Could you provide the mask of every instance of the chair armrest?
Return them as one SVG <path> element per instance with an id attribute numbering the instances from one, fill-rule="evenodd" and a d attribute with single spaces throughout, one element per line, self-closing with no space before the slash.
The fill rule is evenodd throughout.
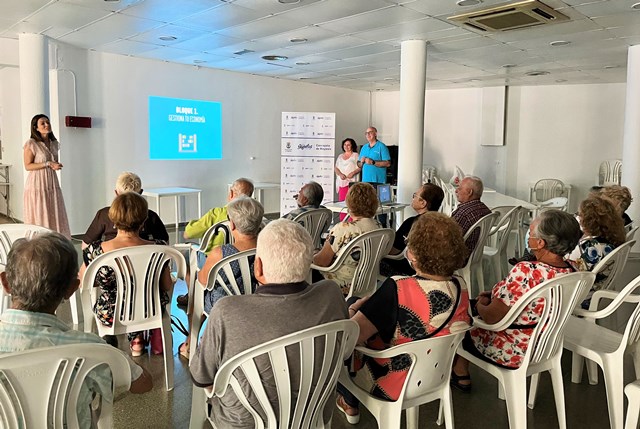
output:
<path id="1" fill-rule="evenodd" d="M 364 355 L 374 358 L 391 358 L 404 353 L 398 353 L 394 347 L 389 348 L 384 350 L 376 350 L 368 348 L 364 346 L 356 346 L 354 350 L 358 351 Z"/>
<path id="2" fill-rule="evenodd" d="M 592 297 L 589 310 L 579 309 L 574 310 L 573 315 L 594 319 L 601 319 L 609 316 L 615 312 L 622 303 L 640 303 L 640 295 L 626 295 L 624 296 L 619 292 L 608 290 L 600 290 L 595 292 Z M 600 310 L 597 310 L 599 302 L 602 298 L 612 300 L 612 302 L 604 308 Z"/>
<path id="3" fill-rule="evenodd" d="M 178 250 L 190 250 L 191 248 L 192 243 L 177 243 L 172 246 L 173 247 Z"/>
<path id="4" fill-rule="evenodd" d="M 508 328 L 519 315 L 521 313 L 515 313 L 512 308 L 503 319 L 493 324 L 489 324 L 478 317 L 473 317 L 473 321 L 472 326 L 475 328 L 480 328 L 489 331 L 493 331 L 495 332 L 502 331 Z"/>

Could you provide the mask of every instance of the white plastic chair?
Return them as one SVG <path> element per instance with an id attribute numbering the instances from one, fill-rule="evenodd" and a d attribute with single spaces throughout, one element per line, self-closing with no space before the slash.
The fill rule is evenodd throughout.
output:
<path id="1" fill-rule="evenodd" d="M 326 232 L 332 219 L 332 211 L 326 208 L 320 208 L 316 209 L 310 210 L 301 213 L 292 220 L 299 223 L 307 230 L 311 236 L 314 247 L 315 250 L 321 247 L 321 237 L 324 232 Z"/>
<path id="2" fill-rule="evenodd" d="M 104 344 L 74 344 L 61 346 L 34 349 L 0 355 L 0 428 L 24 428 L 79 429 L 77 406 L 80 390 L 89 372 L 101 365 L 107 365 L 113 379 L 112 392 L 116 389 L 130 389 L 130 367 L 123 353 L 114 347 Z M 112 402 L 103 399 L 99 419 L 97 423 L 99 428 L 112 428 Z"/>
<path id="3" fill-rule="evenodd" d="M 492 267 L 495 277 L 495 284 L 507 275 L 509 271 L 507 251 L 507 247 L 511 232 L 517 224 L 522 207 L 497 207 L 491 211 L 500 215 L 496 220 L 496 225 L 492 227 L 487 240 L 488 244 L 485 244 L 483 251 L 483 259 L 488 261 Z"/>
<path id="4" fill-rule="evenodd" d="M 614 288 L 617 280 L 623 272 L 631 249 L 636 244 L 633 240 L 624 243 L 617 247 L 596 264 L 591 271 L 596 275 L 601 274 L 604 278 L 596 282 L 595 287 L 600 290 L 606 290 Z"/>
<path id="5" fill-rule="evenodd" d="M 636 381 L 627 385 L 624 389 L 624 391 L 628 399 L 627 416 L 626 418 L 625 429 L 637 429 L 638 424 L 638 420 L 640 413 L 640 380 L 636 380 Z"/>
<path id="6" fill-rule="evenodd" d="M 328 267 L 323 267 L 312 264 L 311 268 L 319 271 L 323 273 L 328 273 L 337 271 L 349 256 L 354 254 L 359 253 L 358 264 L 356 268 L 352 279 L 349 293 L 347 298 L 352 296 L 363 297 L 370 295 L 375 292 L 377 285 L 377 279 L 379 275 L 379 267 L 381 259 L 388 254 L 393 244 L 395 236 L 395 231 L 391 229 L 384 228 L 367 232 L 360 235 L 353 239 L 338 252 L 333 263 Z"/>
<path id="7" fill-rule="evenodd" d="M 598 176 L 598 183 L 600 186 L 621 185 L 622 169 L 622 162 L 619 160 L 605 160 L 600 164 Z"/>
<path id="8" fill-rule="evenodd" d="M 224 244 L 232 244 L 234 240 L 230 228 L 229 221 L 221 221 L 211 226 L 204 234 L 201 240 L 200 244 L 188 243 L 179 243 L 174 245 L 175 248 L 181 251 L 187 250 L 188 252 L 189 269 L 190 275 L 189 283 L 187 285 L 187 291 L 189 299 L 188 309 L 188 313 L 191 313 L 193 304 L 192 299 L 194 289 L 197 275 L 196 274 L 199 269 L 198 262 L 200 255 L 205 255 L 205 251 L 209 245 L 209 242 L 220 233 L 224 238 Z"/>
<path id="9" fill-rule="evenodd" d="M 476 246 L 469 256 L 466 265 L 457 271 L 458 275 L 463 277 L 469 289 L 469 296 L 476 296 L 479 292 L 484 291 L 484 280 L 482 266 L 482 262 L 484 251 L 484 247 L 492 227 L 499 215 L 498 213 L 490 213 L 477 221 L 466 233 L 463 238 L 465 242 L 478 230 L 478 238 Z M 473 295 L 473 283 L 471 282 L 472 272 L 478 285 L 477 292 Z"/>
<path id="10" fill-rule="evenodd" d="M 422 183 L 434 183 L 434 180 L 437 176 L 437 169 L 435 166 L 429 165 L 423 165 L 422 176 Z"/>
<path id="11" fill-rule="evenodd" d="M 166 388 L 172 391 L 174 374 L 173 347 L 171 331 L 170 304 L 163 311 L 160 301 L 159 285 L 161 274 L 166 262 L 172 260 L 177 268 L 177 277 L 183 279 L 186 271 L 186 263 L 181 253 L 170 246 L 158 245 L 144 245 L 114 250 L 100 255 L 89 264 L 82 279 L 82 299 L 85 316 L 84 326 L 85 332 L 91 332 L 93 320 L 100 336 L 121 334 L 160 328 L 162 333 Z M 117 295 L 113 318 L 113 326 L 107 327 L 97 320 L 92 308 L 97 296 L 101 292 L 99 287 L 94 287 L 95 279 L 102 267 L 109 267 L 114 271 L 117 285 Z"/>
<path id="12" fill-rule="evenodd" d="M 595 274 L 588 272 L 581 272 L 563 275 L 540 284 L 527 292 L 512 306 L 507 314 L 500 322 L 490 325 L 478 318 L 474 318 L 474 326 L 491 331 L 502 331 L 514 322 L 528 305 L 544 298 L 544 309 L 530 338 L 528 347 L 520 367 L 516 369 L 505 369 L 476 357 L 463 349 L 458 349 L 458 354 L 498 379 L 499 383 L 499 398 L 505 395 L 510 429 L 521 429 L 527 427 L 526 420 L 527 414 L 525 403 L 533 410 L 535 399 L 538 373 L 548 370 L 551 375 L 560 429 L 566 429 L 566 421 L 561 363 L 563 331 L 572 311 L 581 301 L 594 282 Z M 526 378 L 533 375 L 528 404 L 526 398 Z"/>
<path id="13" fill-rule="evenodd" d="M 16 240 L 24 238 L 29 239 L 33 238 L 37 234 L 52 232 L 51 230 L 37 225 L 21 224 L 0 224 L 0 264 L 6 264 L 10 250 Z M 10 295 L 5 294 L 4 289 L 0 286 L 0 315 L 4 310 L 10 306 Z M 71 297 L 72 303 L 72 314 L 74 323 L 78 324 L 77 306 L 74 313 L 75 294 Z"/>
<path id="14" fill-rule="evenodd" d="M 256 250 L 252 249 L 237 253 L 222 259 L 213 266 L 209 273 L 206 285 L 202 285 L 197 278 L 197 272 L 193 274 L 196 279 L 196 285 L 194 289 L 194 293 L 190 297 L 193 301 L 193 310 L 191 314 L 190 333 L 190 338 L 191 350 L 195 350 L 200 330 L 202 326 L 202 316 L 208 317 L 208 315 L 204 310 L 204 297 L 206 289 L 213 293 L 214 287 L 222 287 L 228 296 L 244 294 L 247 295 L 252 294 L 256 283 L 249 259 L 255 256 Z M 238 282 L 233 273 L 232 262 L 239 265 L 241 274 L 243 289 L 241 290 Z M 191 363 L 194 353 L 190 353 L 189 359 Z M 226 275 L 226 281 L 223 279 L 222 274 Z"/>
<path id="15" fill-rule="evenodd" d="M 457 349 L 464 336 L 465 331 L 457 333 L 410 342 L 379 351 L 357 346 L 356 350 L 372 358 L 387 359 L 402 355 L 408 355 L 412 361 L 398 399 L 394 401 L 383 400 L 371 394 L 357 385 L 349 375 L 348 370 L 345 366 L 340 375 L 339 382 L 345 387 L 369 410 L 376 420 L 379 428 L 384 429 L 400 428 L 402 410 L 407 410 L 406 415 L 407 427 L 417 429 L 420 405 L 436 400 L 441 400 L 441 410 L 444 414 L 445 425 L 447 429 L 453 429 L 453 411 L 449 381 L 453 359 Z"/>
<path id="16" fill-rule="evenodd" d="M 561 197 L 563 194 L 565 185 L 561 180 L 549 178 L 550 179 L 542 179 L 537 181 L 532 189 L 532 193 L 530 201 L 531 202 L 537 205 L 556 197 Z"/>
<path id="17" fill-rule="evenodd" d="M 627 242 L 633 240 L 634 240 L 638 230 L 640 227 L 632 227 L 626 234 L 626 240 Z"/>
<path id="18" fill-rule="evenodd" d="M 640 378 L 640 355 L 636 353 L 636 347 L 640 339 L 640 304 L 636 305 L 634 310 L 628 320 L 623 335 L 617 332 L 595 323 L 597 320 L 605 318 L 615 313 L 622 303 L 640 303 L 640 297 L 637 293 L 640 289 L 640 275 L 633 280 L 620 292 L 601 290 L 595 292 L 592 298 L 589 310 L 576 310 L 574 314 L 580 317 L 571 317 L 565 331 L 564 347 L 573 352 L 571 382 L 580 384 L 584 359 L 588 359 L 587 364 L 590 384 L 597 384 L 597 373 L 596 364 L 601 367 L 604 375 L 611 428 L 615 429 L 623 427 L 623 360 L 626 350 L 634 356 L 636 378 Z M 612 300 L 610 304 L 601 310 L 597 310 L 599 302 L 602 298 Z"/>
<path id="19" fill-rule="evenodd" d="M 255 429 L 274 428 L 298 428 L 302 429 L 321 428 L 331 428 L 331 422 L 325 425 L 323 417 L 327 406 L 332 412 L 335 407 L 333 399 L 339 374 L 345 360 L 353 351 L 359 332 L 358 324 L 350 320 L 340 320 L 313 327 L 278 338 L 247 350 L 226 361 L 217 371 L 212 390 L 206 392 L 208 397 L 221 397 L 227 393 L 229 387 L 255 419 Z M 239 381 L 244 379 L 248 381 L 252 391 L 266 417 L 264 422 L 256 409 L 252 407 Z M 265 373 L 273 376 L 277 393 L 277 400 L 271 401 L 262 383 Z M 198 423 L 192 418 L 190 427 L 203 427 Z M 206 408 L 204 402 L 198 405 L 203 412 Z M 299 378 L 296 371 L 292 373 L 292 366 L 299 369 Z M 265 369 L 265 361 L 271 364 Z"/>

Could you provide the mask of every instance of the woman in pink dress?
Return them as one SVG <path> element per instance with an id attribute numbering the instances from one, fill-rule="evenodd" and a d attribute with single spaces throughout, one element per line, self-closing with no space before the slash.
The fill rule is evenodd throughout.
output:
<path id="1" fill-rule="evenodd" d="M 62 193 L 56 173 L 63 167 L 58 161 L 59 143 L 52 132 L 49 118 L 42 113 L 33 117 L 30 128 L 31 137 L 24 145 L 23 159 L 25 168 L 28 172 L 24 190 L 24 223 L 42 226 L 58 232 L 70 238 L 70 230 Z"/>

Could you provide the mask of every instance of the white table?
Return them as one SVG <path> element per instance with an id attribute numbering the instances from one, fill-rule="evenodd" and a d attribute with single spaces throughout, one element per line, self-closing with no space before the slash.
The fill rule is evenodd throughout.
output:
<path id="1" fill-rule="evenodd" d="M 279 192 L 281 186 L 280 183 L 270 182 L 253 182 L 254 188 L 254 198 L 264 206 L 264 190 L 278 190 Z M 228 183 L 228 191 L 229 191 L 233 183 Z"/>
<path id="2" fill-rule="evenodd" d="M 401 225 L 404 220 L 404 209 L 410 205 L 397 203 L 392 206 L 385 205 L 378 207 L 376 214 L 387 214 L 396 213 L 396 229 Z M 341 202 L 331 202 L 323 204 L 326 208 L 330 209 L 333 213 L 349 213 L 346 207 L 346 203 L 343 201 Z"/>
<path id="3" fill-rule="evenodd" d="M 144 189 L 143 196 L 148 198 L 151 197 L 156 199 L 156 213 L 162 218 L 160 211 L 160 200 L 164 197 L 174 197 L 175 216 L 176 244 L 180 241 L 178 232 L 179 228 L 180 214 L 180 197 L 185 197 L 195 194 L 197 198 L 198 214 L 198 218 L 201 217 L 201 189 L 178 187 L 166 187 L 162 188 L 158 188 Z"/>
<path id="4" fill-rule="evenodd" d="M 521 206 L 528 210 L 536 210 L 537 206 L 529 202 L 512 197 L 498 192 L 494 191 L 495 192 L 483 193 L 481 200 L 483 202 L 491 209 L 501 206 Z"/>

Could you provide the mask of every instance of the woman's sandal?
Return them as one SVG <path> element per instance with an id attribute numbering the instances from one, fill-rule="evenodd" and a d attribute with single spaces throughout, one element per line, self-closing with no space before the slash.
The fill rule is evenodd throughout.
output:
<path id="1" fill-rule="evenodd" d="M 130 341 L 130 347 L 131 353 L 133 357 L 138 357 L 145 353 L 146 349 L 146 344 L 142 337 L 137 337 Z"/>
<path id="2" fill-rule="evenodd" d="M 360 418 L 359 409 L 349 406 L 344 399 L 343 396 L 338 394 L 337 396 L 336 405 L 339 410 L 343 413 L 348 423 L 354 425 L 359 423 Z M 354 410 L 358 413 L 354 414 L 349 414 L 346 410 Z"/>
<path id="3" fill-rule="evenodd" d="M 190 354 L 190 348 L 186 343 L 182 343 L 179 347 L 179 355 L 184 358 L 188 360 L 189 360 Z"/>
<path id="4" fill-rule="evenodd" d="M 472 384 L 463 384 L 459 381 L 464 381 L 471 380 L 470 375 L 458 375 L 452 370 L 451 372 L 450 385 L 465 393 L 471 392 Z"/>

